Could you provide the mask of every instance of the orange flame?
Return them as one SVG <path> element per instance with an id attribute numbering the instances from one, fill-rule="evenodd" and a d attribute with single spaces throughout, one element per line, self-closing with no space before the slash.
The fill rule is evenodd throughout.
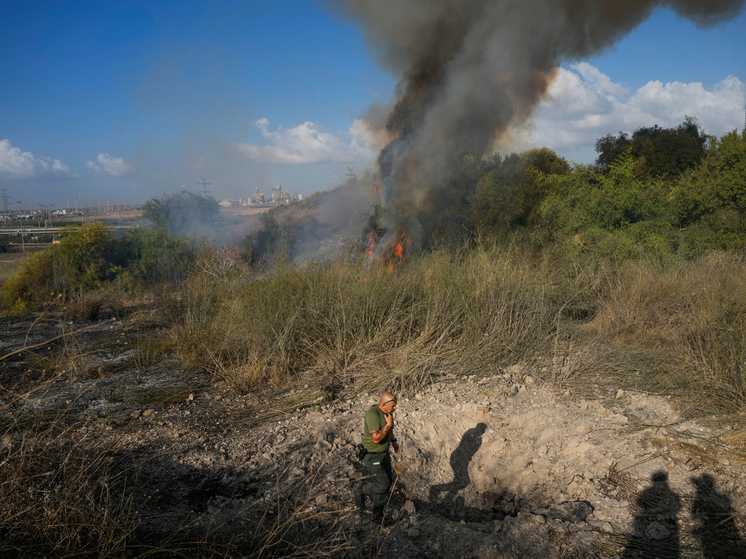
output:
<path id="1" fill-rule="evenodd" d="M 368 249 L 367 254 L 369 257 L 373 255 L 374 250 L 375 246 L 375 235 L 374 231 L 370 231 L 368 234 Z"/>
<path id="2" fill-rule="evenodd" d="M 393 257 L 397 259 L 401 260 L 403 256 L 403 243 L 401 239 L 399 239 L 395 244 L 392 253 Z"/>
<path id="3" fill-rule="evenodd" d="M 399 237 L 390 248 L 388 255 L 386 259 L 389 270 L 393 271 L 395 265 L 399 265 L 403 264 L 405 257 L 405 247 L 411 243 L 410 239 L 406 237 L 404 230 L 402 229 Z"/>

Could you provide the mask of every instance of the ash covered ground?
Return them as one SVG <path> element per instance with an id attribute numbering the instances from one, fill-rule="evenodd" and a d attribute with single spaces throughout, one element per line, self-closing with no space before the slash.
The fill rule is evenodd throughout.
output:
<path id="1" fill-rule="evenodd" d="M 353 504 L 351 487 L 366 475 L 355 457 L 365 411 L 378 400 L 378 395 L 336 391 L 333 398 L 310 378 L 300 380 L 296 388 L 279 393 L 236 395 L 199 370 L 192 370 L 169 358 L 146 359 L 132 343 L 143 332 L 125 321 L 108 318 L 97 323 L 71 324 L 58 320 L 2 319 L 0 380 L 5 388 L 0 414 L 18 419 L 27 414 L 59 411 L 79 422 L 79 433 L 106 445 L 133 479 L 133 511 L 143 532 L 166 540 L 170 533 L 195 531 L 237 535 L 290 517 L 297 528 L 326 534 L 339 556 L 478 558 L 544 557 L 744 557 L 746 491 L 743 446 L 746 436 L 746 416 L 683 420 L 668 398 L 597 384 L 542 384 L 537 371 L 518 366 L 479 376 L 445 376 L 417 392 L 400 394 L 395 427 L 402 451 L 393 457 L 398 476 L 388 509 L 394 523 L 382 528 L 371 523 L 369 512 L 361 514 Z M 30 362 L 47 352 L 63 353 L 69 337 L 43 343 L 68 330 L 86 329 L 75 336 L 77 369 L 42 384 Z M 19 445 L 19 432 L 8 432 L 0 443 L 0 459 Z M 34 350 L 7 355 L 23 347 L 37 346 Z"/>

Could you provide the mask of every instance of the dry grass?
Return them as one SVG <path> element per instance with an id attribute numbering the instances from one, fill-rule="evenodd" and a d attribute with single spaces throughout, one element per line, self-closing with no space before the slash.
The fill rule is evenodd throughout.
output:
<path id="1" fill-rule="evenodd" d="M 608 381 L 642 390 L 674 394 L 697 412 L 742 411 L 746 403 L 744 358 L 746 354 L 746 261 L 735 254 L 713 254 L 690 264 L 639 262 L 614 269 L 605 263 L 585 266 L 525 257 L 519 253 L 481 247 L 461 254 L 435 252 L 395 269 L 370 263 L 328 263 L 297 268 L 281 268 L 262 278 L 252 277 L 224 252 L 204 261 L 180 291 L 160 292 L 154 297 L 160 314 L 147 316 L 143 324 L 169 327 L 164 336 L 154 338 L 138 334 L 129 340 L 138 351 L 133 365 L 143 378 L 173 349 L 185 360 L 203 366 L 235 392 L 268 392 L 259 415 L 253 409 L 230 416 L 232 423 L 252 425 L 334 397 L 335 390 L 410 389 L 443 376 L 504 370 L 519 362 L 547 382 L 584 384 Z M 1 415 L 0 500 L 14 504 L 0 512 L 0 556 L 86 555 L 104 557 L 177 551 L 184 556 L 328 556 L 348 550 L 331 505 L 319 513 L 313 475 L 302 482 L 278 479 L 276 504 L 245 535 L 226 535 L 218 525 L 194 539 L 194 532 L 176 531 L 161 542 L 142 540 L 136 550 L 131 544 L 139 532 L 128 511 L 135 486 L 119 471 L 111 448 L 77 433 L 64 414 Z M 93 373 L 89 353 L 70 331 L 58 338 L 56 351 L 46 359 L 54 373 L 79 378 Z M 130 392 L 128 397 L 143 407 L 185 400 L 189 389 L 180 387 Z M 606 480 L 610 494 L 633 499 L 632 478 L 612 466 Z M 737 454 L 745 437 L 735 430 L 721 441 Z M 303 377 L 312 388 L 298 393 L 287 390 Z"/>
<path id="2" fill-rule="evenodd" d="M 95 429 L 81 429 L 70 410 L 8 414 L 6 406 L 0 410 L 0 528 L 0 556 L 11 558 L 82 557 L 108 558 L 166 556 L 205 558 L 210 557 L 341 557 L 352 549 L 340 518 L 353 512 L 343 504 L 336 504 L 336 488 L 322 486 L 330 466 L 323 460 L 301 477 L 294 477 L 287 470 L 278 476 L 273 499 L 264 510 L 247 510 L 247 520 L 236 524 L 233 510 L 226 514 L 218 507 L 212 507 L 209 514 L 197 517 L 165 533 L 154 533 L 141 528 L 142 509 L 139 516 L 132 511 L 132 504 L 146 488 L 140 485 L 136 470 L 116 452 L 116 438 L 98 437 Z"/>
<path id="3" fill-rule="evenodd" d="M 223 279 L 211 273 L 195 273 L 168 307 L 171 340 L 184 359 L 207 368 L 239 392 L 287 386 L 303 371 L 314 371 L 330 385 L 339 384 L 367 391 L 388 388 L 399 391 L 419 387 L 445 372 L 468 374 L 493 371 L 517 363 L 536 363 L 544 381 L 565 383 L 604 375 L 625 387 L 679 395 L 695 415 L 719 409 L 734 411 L 746 406 L 746 262 L 736 254 L 715 253 L 694 262 L 644 260 L 614 268 L 607 261 L 581 264 L 545 257 L 531 258 L 518 251 L 479 246 L 459 254 L 437 250 L 394 268 L 376 261 L 309 264 L 301 268 L 282 266 L 258 279 L 220 254 L 216 262 L 232 262 Z"/>
<path id="4" fill-rule="evenodd" d="M 474 366 L 485 368 L 500 361 L 517 361 L 547 351 L 556 336 L 556 313 L 546 286 L 550 280 L 547 267 L 509 253 L 484 249 L 455 256 L 445 251 L 430 254 L 396 270 L 380 262 L 310 264 L 302 268 L 282 267 L 266 277 L 237 281 L 238 273 L 221 281 L 207 273 L 195 274 L 166 308 L 173 326 L 169 334 L 184 359 L 203 365 L 241 392 L 291 383 L 300 371 L 316 371 L 330 383 L 339 382 L 366 390 L 387 386 L 398 390 L 420 386 L 444 369 L 466 370 Z"/>
<path id="5" fill-rule="evenodd" d="M 3 421 L 3 448 L 0 452 L 0 499 L 3 503 L 0 513 L 0 557 L 48 557 L 53 556 L 102 557 L 121 557 L 136 527 L 129 513 L 130 499 L 127 495 L 128 480 L 118 468 L 107 445 L 77 434 L 77 425 L 65 425 L 64 412 L 51 420 L 46 414 L 30 419 L 22 430 L 8 420 Z"/>
<path id="6" fill-rule="evenodd" d="M 260 387 L 275 387 L 276 383 L 266 365 L 267 359 L 256 354 L 251 347 L 247 347 L 242 355 L 234 356 L 230 354 L 224 357 L 212 353 L 209 348 L 205 348 L 212 363 L 207 368 L 214 376 L 222 380 L 230 389 L 239 394 L 246 394 L 256 390 Z"/>
<path id="7" fill-rule="evenodd" d="M 731 412 L 746 407 L 746 263 L 743 257 L 730 253 L 713 253 L 697 261 L 684 264 L 675 262 L 666 266 L 644 262 L 630 264 L 613 274 L 606 270 L 602 270 L 603 283 L 597 294 L 598 315 L 585 329 L 631 356 L 642 351 L 654 357 L 652 361 L 666 364 L 665 368 L 637 365 L 648 373 L 648 388 L 655 386 L 664 387 L 686 400 L 686 407 L 699 413 L 721 410 Z"/>
<path id="8" fill-rule="evenodd" d="M 287 470 L 277 478 L 275 489 L 276 499 L 272 507 L 267 509 L 262 520 L 256 523 L 251 537 L 253 552 L 248 557 L 324 557 L 343 556 L 353 549 L 339 521 L 340 517 L 351 512 L 347 507 L 329 500 L 334 497 L 329 490 L 320 489 L 318 481 L 327 464 L 323 461 L 311 473 L 298 480 L 289 479 Z M 319 502 L 328 503 L 323 506 L 317 506 Z"/>
<path id="9" fill-rule="evenodd" d="M 121 316 L 125 305 L 123 297 L 112 290 L 101 290 L 82 295 L 69 297 L 62 310 L 67 318 L 75 320 L 96 320 L 102 310 L 107 309 L 115 316 Z"/>

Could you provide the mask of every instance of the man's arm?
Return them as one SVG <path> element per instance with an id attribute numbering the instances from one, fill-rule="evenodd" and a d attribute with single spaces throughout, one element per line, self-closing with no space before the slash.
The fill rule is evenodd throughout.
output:
<path id="1" fill-rule="evenodd" d="M 371 432 L 371 437 L 374 444 L 379 444 L 387 435 L 391 431 L 393 427 L 393 416 L 390 414 L 386 414 L 386 424 L 380 430 Z"/>
<path id="2" fill-rule="evenodd" d="M 383 440 L 389 432 L 391 428 L 389 424 L 388 424 L 378 431 L 371 432 L 371 436 L 373 443 L 378 444 L 383 441 Z"/>

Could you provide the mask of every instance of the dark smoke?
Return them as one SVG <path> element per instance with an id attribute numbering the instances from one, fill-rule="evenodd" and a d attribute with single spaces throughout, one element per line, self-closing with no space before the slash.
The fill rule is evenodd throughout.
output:
<path id="1" fill-rule="evenodd" d="M 702 26 L 710 26 L 736 15 L 743 7 L 745 0 L 330 0 L 342 10 L 363 23 L 367 38 L 378 54 L 381 65 L 402 78 L 396 92 L 397 100 L 385 125 L 392 140 L 379 155 L 379 171 L 383 182 L 390 232 L 402 226 L 420 241 L 449 218 L 448 212 L 460 196 L 448 184 L 464 154 L 483 155 L 507 132 L 509 126 L 525 122 L 550 86 L 556 69 L 562 61 L 583 59 L 610 46 L 649 17 L 654 8 L 666 7 Z"/>

